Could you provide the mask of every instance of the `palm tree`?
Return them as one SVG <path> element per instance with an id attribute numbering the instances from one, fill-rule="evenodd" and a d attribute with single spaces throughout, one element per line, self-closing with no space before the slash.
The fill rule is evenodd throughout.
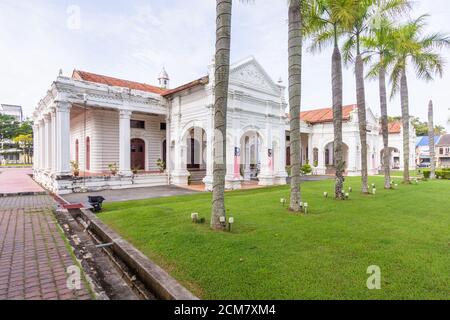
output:
<path id="1" fill-rule="evenodd" d="M 302 61 L 302 12 L 301 8 L 302 4 L 302 0 L 291 0 L 289 3 L 289 32 L 288 36 L 289 40 L 289 93 L 290 115 L 291 154 L 291 187 L 290 210 L 298 213 L 301 209 L 300 204 L 301 200 L 300 177 L 301 155 L 300 149 L 301 145 L 300 120 L 301 100 L 301 83 Z"/>
<path id="2" fill-rule="evenodd" d="M 225 185 L 226 163 L 226 138 L 227 116 L 228 91 L 229 83 L 230 55 L 231 31 L 232 0 L 216 0 L 216 42 L 215 65 L 215 77 L 214 92 L 215 96 L 214 113 L 214 142 L 213 191 L 211 227 L 216 230 L 224 230 L 225 226 L 226 213 L 225 206 Z"/>
<path id="3" fill-rule="evenodd" d="M 355 64 L 356 92 L 358 112 L 359 129 L 361 146 L 361 178 L 362 182 L 361 189 L 361 193 L 369 193 L 368 184 L 368 159 L 366 106 L 364 74 L 364 59 L 367 52 L 362 51 L 363 40 L 370 32 L 372 28 L 377 28 L 383 18 L 391 14 L 401 12 L 408 7 L 408 1 L 404 0 L 360 0 L 355 3 L 355 13 L 353 22 L 350 28 L 346 33 L 348 37 L 344 43 L 343 50 L 344 61 L 347 63 L 351 62 Z"/>
<path id="4" fill-rule="evenodd" d="M 352 24 L 354 19 L 356 3 L 359 0 L 315 0 L 308 3 L 308 8 L 304 8 L 304 24 L 305 34 L 309 36 L 312 40 L 311 50 L 314 52 L 321 51 L 329 44 L 333 44 L 332 65 L 332 80 L 334 143 L 334 163 L 336 172 L 335 181 L 335 198 L 340 200 L 344 199 L 343 187 L 345 164 L 343 152 L 342 127 L 343 79 L 342 81 L 342 58 L 339 46 L 339 40 L 344 30 L 348 30 Z"/>
<path id="5" fill-rule="evenodd" d="M 416 75 L 419 79 L 423 79 L 430 82 L 436 74 L 442 77 L 444 62 L 443 58 L 436 50 L 450 46 L 450 37 L 441 33 L 435 33 L 428 35 L 423 35 L 428 15 L 423 15 L 415 20 L 408 22 L 395 29 L 393 36 L 393 51 L 395 56 L 391 76 L 392 89 L 391 98 L 395 96 L 400 91 L 402 115 L 403 137 L 404 183 L 410 183 L 409 166 L 410 150 L 409 145 L 410 141 L 409 137 L 410 133 L 409 98 L 408 87 L 407 72 L 410 66 L 414 67 Z"/>
<path id="6" fill-rule="evenodd" d="M 435 160 L 435 134 L 433 108 L 433 103 L 431 99 L 429 103 L 428 116 L 428 132 L 429 140 L 430 162 L 430 179 L 434 179 L 435 177 L 435 169 L 436 165 Z"/>
<path id="7" fill-rule="evenodd" d="M 390 20 L 383 18 L 378 23 L 377 27 L 372 29 L 369 35 L 362 39 L 362 43 L 366 50 L 370 53 L 365 59 L 365 61 L 370 61 L 373 56 L 378 56 L 378 61 L 373 65 L 368 73 L 367 77 L 372 78 L 377 78 L 379 83 L 379 92 L 381 119 L 381 123 L 383 142 L 383 156 L 382 163 L 384 174 L 384 189 L 391 189 L 391 179 L 390 166 L 391 150 L 389 146 L 389 121 L 387 109 L 388 101 L 387 101 L 386 78 L 386 71 L 392 61 L 393 56 L 391 48 L 393 26 Z"/>

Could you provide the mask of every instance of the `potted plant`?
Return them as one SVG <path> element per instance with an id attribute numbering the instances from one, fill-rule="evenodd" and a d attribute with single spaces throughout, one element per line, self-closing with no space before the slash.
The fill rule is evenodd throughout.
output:
<path id="1" fill-rule="evenodd" d="M 166 169 L 166 164 L 162 159 L 158 159 L 156 163 L 156 164 L 159 169 L 160 173 L 163 173 Z"/>
<path id="2" fill-rule="evenodd" d="M 136 167 L 132 167 L 132 173 L 135 175 L 137 175 L 140 169 L 140 167 L 138 166 Z"/>
<path id="3" fill-rule="evenodd" d="M 79 167 L 79 163 L 75 161 L 71 161 L 71 165 L 73 173 L 73 174 L 75 177 L 79 177 L 80 173 Z"/>
<path id="4" fill-rule="evenodd" d="M 111 175 L 116 176 L 118 172 L 118 167 L 116 163 L 112 164 L 109 164 L 108 167 L 110 171 Z"/>

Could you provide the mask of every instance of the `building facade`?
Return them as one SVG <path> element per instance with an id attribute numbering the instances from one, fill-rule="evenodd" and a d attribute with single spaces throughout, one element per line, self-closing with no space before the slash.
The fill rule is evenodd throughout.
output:
<path id="1" fill-rule="evenodd" d="M 20 149 L 14 141 L 7 139 L 3 139 L 5 140 L 0 140 L 0 165 L 9 164 L 16 164 L 29 163 L 29 157 L 24 152 L 24 150 Z M 10 116 L 14 118 L 16 122 L 20 123 L 24 121 L 23 111 L 21 106 L 7 104 L 0 104 L 0 114 Z"/>
<path id="2" fill-rule="evenodd" d="M 192 183 L 204 183 L 206 191 L 212 189 L 214 134 L 214 64 L 210 64 L 207 76 L 170 90 L 170 78 L 164 69 L 159 76 L 159 87 L 75 70 L 71 77 L 59 76 L 34 112 L 35 128 L 35 163 L 34 172 L 36 180 L 52 191 L 59 194 L 97 190 L 163 185 L 172 184 L 182 186 Z M 285 88 L 281 82 L 275 83 L 255 59 L 251 57 L 231 66 L 227 122 L 227 160 L 226 189 L 239 189 L 245 181 L 256 180 L 261 186 L 286 184 L 290 150 L 289 118 L 286 113 Z M 331 108 L 301 113 L 302 162 L 315 164 L 317 174 L 333 174 L 333 136 Z M 356 106 L 345 106 L 344 111 L 344 137 L 347 175 L 358 175 L 360 171 L 360 147 Z M 376 174 L 379 168 L 382 144 L 379 121 L 368 108 L 368 137 L 369 169 L 371 174 Z M 74 177 L 72 168 L 75 163 L 80 171 L 79 177 Z"/>
<path id="3" fill-rule="evenodd" d="M 450 134 L 446 134 L 441 137 L 436 147 L 437 166 L 440 168 L 450 168 Z"/>

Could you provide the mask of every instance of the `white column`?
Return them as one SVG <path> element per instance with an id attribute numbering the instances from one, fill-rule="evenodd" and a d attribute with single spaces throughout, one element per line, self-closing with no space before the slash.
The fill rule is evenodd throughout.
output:
<path id="1" fill-rule="evenodd" d="M 51 113 L 51 134 L 52 138 L 51 153 L 52 157 L 51 158 L 51 163 L 50 167 L 52 172 L 56 172 L 57 160 L 56 148 L 57 142 L 58 137 L 56 133 L 56 108 L 52 108 Z"/>
<path id="2" fill-rule="evenodd" d="M 52 146 L 51 131 L 51 115 L 49 114 L 45 114 L 44 117 L 44 129 L 45 133 L 44 134 L 45 138 L 44 143 L 44 167 L 45 171 L 50 172 L 51 170 L 51 150 Z"/>
<path id="3" fill-rule="evenodd" d="M 309 163 L 312 168 L 314 168 L 314 149 L 312 143 L 312 133 L 308 134 L 308 155 Z"/>
<path id="4" fill-rule="evenodd" d="M 282 126 L 280 130 L 280 137 L 278 161 L 275 161 L 278 163 L 276 176 L 276 183 L 282 185 L 286 184 L 286 180 L 288 176 L 287 172 L 286 171 L 286 135 L 285 128 Z"/>
<path id="5" fill-rule="evenodd" d="M 246 136 L 244 136 L 243 139 L 244 143 L 244 147 L 243 154 L 245 157 L 244 180 L 249 181 L 251 180 L 251 142 L 250 137 Z"/>
<path id="6" fill-rule="evenodd" d="M 212 191 L 213 185 L 213 160 L 214 154 L 213 156 L 214 146 L 214 122 L 213 105 L 207 106 L 208 114 L 208 118 L 206 130 L 207 141 L 206 154 L 206 175 L 202 182 L 205 184 L 205 191 Z"/>
<path id="7" fill-rule="evenodd" d="M 39 141 L 38 143 L 39 137 L 39 127 L 36 120 L 33 126 L 33 168 L 35 172 L 39 169 L 39 160 L 38 162 L 39 156 Z"/>
<path id="8" fill-rule="evenodd" d="M 58 137 L 56 140 L 56 174 L 59 176 L 71 176 L 70 157 L 70 114 L 71 104 L 67 102 L 58 102 L 56 106 L 56 136 Z"/>
<path id="9" fill-rule="evenodd" d="M 44 120 L 42 119 L 40 119 L 38 125 L 39 123 L 39 170 L 45 170 L 45 157 L 44 159 L 45 153 L 45 139 L 44 124 Z"/>
<path id="10" fill-rule="evenodd" d="M 120 134 L 119 139 L 119 171 L 121 175 L 126 176 L 131 176 L 131 144 L 130 146 L 131 135 L 130 120 L 132 112 L 127 110 L 119 110 L 119 130 Z"/>
<path id="11" fill-rule="evenodd" d="M 259 177 L 259 185 L 267 186 L 274 184 L 274 172 L 270 166 L 269 159 L 269 150 L 273 151 L 272 152 L 272 156 L 271 161 L 273 162 L 274 157 L 273 156 L 273 152 L 274 152 L 273 148 L 272 129 L 271 131 L 272 122 L 268 114 L 266 117 L 266 127 L 265 129 L 266 141 L 263 142 L 263 148 L 261 156 L 262 156 L 261 163 L 261 171 Z M 269 108 L 270 106 L 268 102 L 266 104 L 267 114 L 269 113 Z"/>

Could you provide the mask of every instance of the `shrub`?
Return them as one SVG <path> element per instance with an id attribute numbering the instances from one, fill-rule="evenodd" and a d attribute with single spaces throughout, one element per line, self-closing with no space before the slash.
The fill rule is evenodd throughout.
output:
<path id="1" fill-rule="evenodd" d="M 425 179 L 429 179 L 431 175 L 431 171 L 427 169 L 425 170 L 423 170 L 423 175 Z"/>
<path id="2" fill-rule="evenodd" d="M 450 170 L 446 169 L 438 169 L 440 170 L 436 170 L 436 178 L 441 179 L 443 179 L 450 180 Z"/>
<path id="3" fill-rule="evenodd" d="M 301 167 L 301 173 L 304 175 L 310 174 L 312 171 L 312 169 L 310 165 L 308 164 L 307 164 Z"/>

